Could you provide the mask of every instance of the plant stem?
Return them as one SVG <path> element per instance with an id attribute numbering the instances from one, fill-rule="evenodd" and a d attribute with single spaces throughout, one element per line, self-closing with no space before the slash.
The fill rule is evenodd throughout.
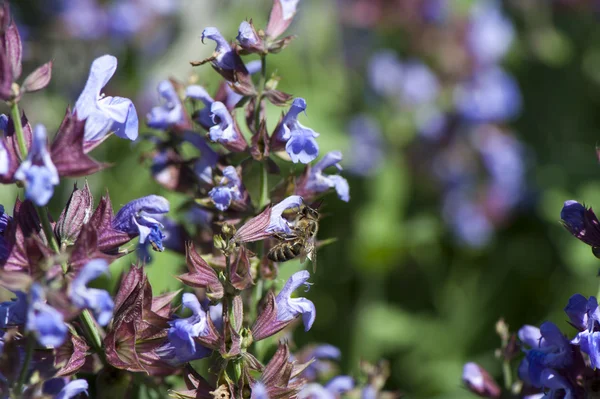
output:
<path id="1" fill-rule="evenodd" d="M 15 390 L 16 390 L 16 397 L 21 397 L 22 392 L 22 388 L 25 382 L 26 377 L 28 373 L 29 367 L 33 354 L 35 343 L 35 339 L 33 335 L 29 333 L 27 340 L 25 359 L 24 358 L 23 366 L 20 372 Z"/>
<path id="2" fill-rule="evenodd" d="M 86 332 L 91 338 L 92 344 L 97 353 L 100 354 L 102 353 L 102 343 L 100 335 L 95 327 L 95 323 L 89 310 L 88 309 L 84 309 L 80 317 L 83 325 Z"/>
<path id="3" fill-rule="evenodd" d="M 502 366 L 504 381 L 505 388 L 509 391 L 510 391 L 513 383 L 512 380 L 512 372 L 509 360 L 505 359 Z"/>
<path id="4" fill-rule="evenodd" d="M 28 152 L 27 147 L 25 141 L 23 129 L 21 121 L 21 117 L 18 104 L 15 100 L 11 105 L 11 115 L 17 137 L 18 144 L 21 157 L 22 160 L 26 158 Z"/>
<path id="5" fill-rule="evenodd" d="M 47 208 L 43 207 L 36 206 L 36 210 L 39 218 L 42 224 L 42 227 L 50 248 L 56 253 L 60 253 L 60 249 L 56 240 L 54 234 L 48 215 Z M 66 272 L 66 263 L 63 267 L 63 272 Z"/>

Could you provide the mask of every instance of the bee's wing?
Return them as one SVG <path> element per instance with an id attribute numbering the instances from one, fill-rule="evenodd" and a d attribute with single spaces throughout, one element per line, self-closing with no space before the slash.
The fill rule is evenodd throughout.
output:
<path id="1" fill-rule="evenodd" d="M 315 242 L 314 238 L 309 238 L 305 243 L 302 254 L 301 262 L 304 263 L 307 258 L 310 260 L 313 265 L 313 273 L 316 272 L 316 249 Z"/>

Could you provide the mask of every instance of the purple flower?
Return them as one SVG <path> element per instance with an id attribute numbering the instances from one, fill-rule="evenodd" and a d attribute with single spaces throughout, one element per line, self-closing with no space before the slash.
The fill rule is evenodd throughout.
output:
<path id="1" fill-rule="evenodd" d="M 397 95 L 402 91 L 403 73 L 402 64 L 396 54 L 391 50 L 384 50 L 374 54 L 369 61 L 367 73 L 369 83 L 372 88 L 378 95 L 386 97 L 392 97 Z"/>
<path id="2" fill-rule="evenodd" d="M 35 283 L 31 286 L 27 315 L 26 330 L 35 333 L 37 339 L 40 344 L 47 347 L 58 347 L 64 342 L 68 330 L 61 313 L 46 303 L 45 302 L 44 293 L 42 288 L 39 284 Z"/>
<path id="3" fill-rule="evenodd" d="M 258 381 L 251 387 L 251 399 L 269 399 L 268 392 L 265 386 L 262 382 Z"/>
<path id="4" fill-rule="evenodd" d="M 212 141 L 217 142 L 226 143 L 235 141 L 238 133 L 236 131 L 233 119 L 226 107 L 222 102 L 214 102 L 211 106 L 211 115 L 210 115 L 214 125 L 209 130 L 209 136 Z"/>
<path id="5" fill-rule="evenodd" d="M 295 98 L 291 107 L 283 118 L 282 122 L 275 134 L 280 141 L 286 142 L 285 148 L 292 161 L 296 163 L 300 162 L 306 164 L 314 160 L 318 155 L 319 149 L 315 138 L 320 135 L 313 130 L 304 126 L 297 121 L 298 115 L 302 112 L 306 110 L 306 101 L 302 98 Z"/>
<path id="6" fill-rule="evenodd" d="M 527 368 L 523 377 L 534 386 L 541 387 L 543 383 L 542 378 L 542 371 L 547 368 L 557 369 L 565 369 L 571 366 L 575 363 L 575 357 L 569 341 L 560 331 L 557 326 L 550 322 L 544 322 L 540 328 L 540 337 L 536 342 L 534 339 L 536 335 L 532 329 L 528 326 L 527 332 L 523 332 L 519 331 L 519 337 L 523 339 L 523 342 L 532 348 L 526 351 L 526 359 Z"/>
<path id="7" fill-rule="evenodd" d="M 197 113 L 195 119 L 200 125 L 206 129 L 208 129 L 214 125 L 214 123 L 211 117 L 211 108 L 214 100 L 202 86 L 198 85 L 191 85 L 186 88 L 186 98 L 191 98 L 195 100 L 201 101 L 204 103 L 205 107 Z"/>
<path id="8" fill-rule="evenodd" d="M 199 343 L 193 338 L 204 336 L 208 333 L 207 309 L 201 305 L 196 296 L 190 293 L 183 293 L 182 306 L 191 310 L 192 314 L 190 317 L 177 319 L 169 322 L 171 326 L 168 333 L 168 343 L 160 349 L 160 356 L 164 359 L 175 364 L 179 364 L 206 357 L 210 355 L 212 351 Z"/>
<path id="9" fill-rule="evenodd" d="M 469 362 L 464 365 L 463 369 L 462 380 L 472 393 L 473 392 L 482 397 L 499 397 L 501 393 L 500 389 L 488 372 L 477 364 L 472 362 Z"/>
<path id="10" fill-rule="evenodd" d="M 9 166 L 10 168 L 9 159 L 9 155 L 3 140 L 2 139 L 2 135 L 0 135 L 0 175 L 3 175 L 9 172 Z"/>
<path id="11" fill-rule="evenodd" d="M 433 104 L 428 104 L 417 109 L 415 113 L 415 122 L 419 134 L 427 139 L 434 140 L 441 138 L 444 132 L 444 128 L 447 126 L 448 118 L 446 114 Z"/>
<path id="12" fill-rule="evenodd" d="M 424 0 L 421 6 L 421 14 L 424 19 L 429 22 L 438 23 L 442 23 L 447 19 L 449 12 L 449 4 L 448 0 Z"/>
<path id="13" fill-rule="evenodd" d="M 571 297 L 564 311 L 569 317 L 573 325 L 581 330 L 572 341 L 573 344 L 580 346 L 581 351 L 589 355 L 592 368 L 597 369 L 600 365 L 600 311 L 596 297 L 591 296 L 587 299 L 578 293 Z"/>
<path id="14" fill-rule="evenodd" d="M 202 43 L 207 38 L 216 42 L 216 46 L 214 54 L 215 58 L 213 65 L 220 69 L 228 71 L 229 70 L 234 70 L 236 66 L 235 54 L 229 44 L 215 27 L 206 27 L 202 33 Z"/>
<path id="15" fill-rule="evenodd" d="M 468 121 L 477 123 L 496 122 L 502 122 L 513 118 L 521 111 L 521 96 L 519 88 L 514 78 L 507 74 L 500 67 L 494 67 L 476 73 L 471 79 L 457 86 L 454 93 L 454 102 L 459 115 Z"/>
<path id="16" fill-rule="evenodd" d="M 88 394 L 87 390 L 88 388 L 88 382 L 83 379 L 78 379 L 68 382 L 66 378 L 53 378 L 44 382 L 43 389 L 44 394 L 51 395 L 55 399 L 70 399 L 82 393 Z"/>
<path id="17" fill-rule="evenodd" d="M 148 240 L 154 249 L 160 251 L 164 250 L 162 242 L 165 236 L 161 229 L 163 226 L 156 218 L 160 215 L 169 212 L 169 202 L 163 197 L 155 195 L 150 195 L 132 201 L 122 207 L 115 217 L 112 222 L 112 227 L 117 230 L 122 231 L 133 236 L 140 235 L 139 243 L 143 244 Z"/>
<path id="18" fill-rule="evenodd" d="M 276 205 L 271 209 L 269 225 L 265 231 L 272 232 L 276 232 L 288 234 L 292 232 L 290 225 L 288 221 L 282 217 L 283 212 L 288 209 L 293 208 L 299 208 L 303 201 L 301 196 L 294 195 L 286 198 Z"/>
<path id="19" fill-rule="evenodd" d="M 354 388 L 354 382 L 352 378 L 348 376 L 337 376 L 333 378 L 324 386 L 317 383 L 309 383 L 304 386 L 298 395 L 298 399 L 335 399 Z"/>
<path id="20" fill-rule="evenodd" d="M 92 288 L 88 288 L 87 284 L 101 275 L 108 272 L 108 263 L 102 259 L 95 259 L 88 262 L 71 283 L 70 297 L 74 305 L 81 309 L 87 308 L 92 310 L 99 324 L 103 326 L 108 324 L 112 316 L 114 305 L 113 301 L 109 293 L 105 290 Z"/>
<path id="21" fill-rule="evenodd" d="M 481 247 L 487 243 L 491 238 L 493 234 L 493 225 L 486 215 L 485 211 L 481 205 L 475 202 L 462 189 L 454 189 L 447 193 L 444 199 L 443 215 L 447 222 L 458 236 L 459 240 L 468 245 L 474 247 Z"/>
<path id="22" fill-rule="evenodd" d="M 142 30 L 144 26 L 152 16 L 150 12 L 138 2 L 134 1 L 123 0 L 119 2 L 111 4 L 109 11 L 109 18 L 111 33 L 116 37 L 122 39 L 128 39 L 130 38 Z"/>
<path id="23" fill-rule="evenodd" d="M 439 91 L 439 83 L 437 77 L 429 68 L 429 67 L 420 61 L 412 60 L 403 64 L 402 69 L 401 91 L 399 92 L 401 103 L 410 106 L 417 106 L 429 103 L 434 101 L 438 95 Z"/>
<path id="24" fill-rule="evenodd" d="M 0 328 L 4 329 L 10 326 L 16 326 L 23 325 L 26 320 L 28 307 L 27 298 L 27 294 L 21 291 L 15 291 L 16 298 L 12 299 L 9 301 L 0 303 Z"/>
<path id="25" fill-rule="evenodd" d="M 107 83 L 113 75 L 117 66 L 117 59 L 111 55 L 104 55 L 94 60 L 85 86 L 75 105 L 74 111 L 80 120 L 86 120 L 84 137 L 86 142 L 100 140 L 112 130 L 119 137 L 134 140 L 138 137 L 138 118 L 132 101 L 126 98 L 105 96 L 101 95 L 101 90 Z"/>
<path id="26" fill-rule="evenodd" d="M 200 180 L 208 184 L 212 184 L 212 169 L 216 166 L 219 156 L 208 144 L 202 136 L 190 131 L 184 131 L 184 139 L 196 147 L 201 153 L 200 159 L 194 164 L 194 171 Z"/>
<path id="27" fill-rule="evenodd" d="M 327 175 L 323 174 L 323 170 L 331 166 L 335 166 L 340 172 L 342 169 L 339 163 L 342 159 L 342 155 L 340 151 L 333 151 L 328 153 L 310 169 L 310 173 L 306 185 L 307 189 L 318 193 L 326 191 L 330 188 L 334 188 L 336 191 L 339 198 L 347 203 L 350 199 L 349 192 L 349 186 L 346 179 L 338 175 Z"/>
<path id="28" fill-rule="evenodd" d="M 351 120 L 348 126 L 348 130 L 350 134 L 351 140 L 349 151 L 350 164 L 347 168 L 353 173 L 364 176 L 370 176 L 379 168 L 384 154 L 382 133 L 376 120 L 366 115 L 359 115 Z"/>
<path id="29" fill-rule="evenodd" d="M 574 200 L 569 200 L 565 202 L 561 212 L 561 218 L 564 226 L 570 233 L 583 242 L 593 247 L 593 250 L 600 246 L 600 223 L 592 209 L 588 208 Z"/>
<path id="30" fill-rule="evenodd" d="M 315 319 L 316 315 L 316 310 L 313 302 L 305 298 L 291 298 L 291 294 L 298 288 L 303 285 L 310 286 L 306 281 L 310 278 L 310 272 L 303 270 L 292 275 L 288 280 L 285 285 L 276 298 L 277 314 L 277 321 L 284 322 L 292 320 L 302 314 L 303 323 L 306 331 L 310 330 Z"/>
<path id="31" fill-rule="evenodd" d="M 183 108 L 178 95 L 172 83 L 168 80 L 163 80 L 158 86 L 158 91 L 160 95 L 165 101 L 161 106 L 154 107 L 147 116 L 147 125 L 152 128 L 161 129 L 166 129 L 173 125 L 184 122 L 184 117 Z"/>
<path id="32" fill-rule="evenodd" d="M 32 146 L 26 158 L 21 164 L 15 173 L 15 179 L 23 181 L 26 187 L 25 196 L 37 205 L 42 206 L 46 205 L 54 193 L 54 188 L 59 182 L 59 177 L 57 169 L 53 163 L 47 147 L 47 136 L 45 127 L 42 125 L 36 125 L 33 134 L 33 139 Z"/>
<path id="33" fill-rule="evenodd" d="M 555 398 L 560 397 L 567 399 L 573 399 L 580 396 L 574 394 L 574 389 L 570 382 L 564 377 L 552 369 L 546 368 L 541 372 L 540 378 L 541 386 L 550 390 L 550 391 L 546 393 L 544 397 L 551 398 Z M 561 393 L 565 395 L 561 396 Z"/>
<path id="34" fill-rule="evenodd" d="M 223 169 L 223 177 L 220 182 L 219 185 L 210 190 L 209 195 L 215 206 L 215 207 L 221 211 L 227 210 L 233 201 L 241 200 L 242 196 L 241 192 L 242 188 L 241 181 L 234 166 L 228 166 Z"/>
<path id="35" fill-rule="evenodd" d="M 5 213 L 4 207 L 0 204 L 0 263 L 8 258 L 9 254 L 9 246 L 4 235 L 4 233 L 8 227 L 8 224 L 12 221 L 12 217 Z"/>
<path id="36" fill-rule="evenodd" d="M 85 40 L 97 39 L 105 35 L 108 25 L 108 17 L 106 13 L 96 0 L 66 0 L 63 8 L 64 10 L 60 16 L 65 25 L 66 29 L 72 37 Z"/>
<path id="37" fill-rule="evenodd" d="M 515 35 L 514 28 L 511 21 L 503 15 L 497 3 L 493 1 L 487 1 L 476 5 L 473 9 L 467 33 L 467 44 L 469 49 L 479 65 L 491 65 L 500 61 L 510 48 L 512 42 Z"/>
<path id="38" fill-rule="evenodd" d="M 258 43 L 260 39 L 257 35 L 251 24 L 247 21 L 243 21 L 240 25 L 238 31 L 237 39 L 243 48 L 250 48 L 254 46 Z"/>
<path id="39" fill-rule="evenodd" d="M 338 361 L 341 357 L 341 353 L 339 349 L 332 345 L 326 344 L 317 346 L 305 355 L 302 358 L 308 360 L 313 360 L 302 373 L 303 377 L 310 381 L 316 380 L 320 374 L 324 374 L 331 369 L 329 360 Z"/>

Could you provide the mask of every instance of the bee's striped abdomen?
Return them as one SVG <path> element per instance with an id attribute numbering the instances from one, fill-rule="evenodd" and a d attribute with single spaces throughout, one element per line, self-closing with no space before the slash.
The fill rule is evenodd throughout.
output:
<path id="1" fill-rule="evenodd" d="M 297 241 L 279 243 L 270 250 L 267 255 L 268 259 L 277 262 L 284 262 L 292 259 L 296 257 L 301 253 L 302 249 L 302 242 L 299 240 L 295 240 Z"/>

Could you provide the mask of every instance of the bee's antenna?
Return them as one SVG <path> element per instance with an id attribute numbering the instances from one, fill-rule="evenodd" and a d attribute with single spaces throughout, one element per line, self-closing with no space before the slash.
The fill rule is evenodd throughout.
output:
<path id="1" fill-rule="evenodd" d="M 321 206 L 323 204 L 324 198 L 322 198 L 317 202 L 313 204 L 315 205 L 311 204 L 311 208 L 315 210 L 318 210 Z"/>

